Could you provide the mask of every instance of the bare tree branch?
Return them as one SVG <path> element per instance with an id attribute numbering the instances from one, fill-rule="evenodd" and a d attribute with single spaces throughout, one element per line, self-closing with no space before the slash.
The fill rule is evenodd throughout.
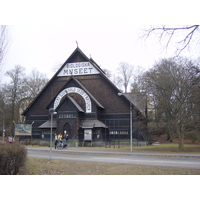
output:
<path id="1" fill-rule="evenodd" d="M 171 45 L 172 41 L 172 40 L 175 36 L 175 33 L 180 33 L 180 31 L 183 31 L 184 34 L 182 39 L 179 41 L 175 42 L 177 45 L 176 51 L 175 52 L 176 56 L 179 56 L 185 48 L 189 47 L 195 33 L 198 32 L 199 28 L 200 25 L 189 25 L 178 27 L 167 27 L 166 25 L 162 25 L 162 27 L 153 27 L 153 26 L 149 29 L 144 30 L 144 33 L 142 38 L 147 38 L 151 36 L 153 34 L 157 34 L 159 38 L 160 44 L 165 38 L 166 40 L 165 49 L 166 49 Z"/>
<path id="2" fill-rule="evenodd" d="M 3 59 L 5 56 L 8 45 L 7 29 L 7 26 L 3 25 L 1 25 L 0 28 L 0 67 L 3 61 Z"/>
<path id="3" fill-rule="evenodd" d="M 125 93 L 127 93 L 127 90 L 130 79 L 132 77 L 133 73 L 133 66 L 132 66 L 125 62 L 121 62 L 119 68 L 118 66 L 118 70 L 122 78 L 125 90 Z"/>

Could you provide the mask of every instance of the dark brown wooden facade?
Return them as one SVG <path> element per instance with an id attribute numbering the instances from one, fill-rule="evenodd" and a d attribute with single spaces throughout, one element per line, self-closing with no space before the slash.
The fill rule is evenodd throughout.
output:
<path id="1" fill-rule="evenodd" d="M 77 47 L 75 50 L 36 98 L 23 113 L 26 117 L 26 123 L 33 124 L 32 129 L 32 134 L 33 138 L 48 139 L 50 134 L 50 118 L 49 109 L 54 108 L 57 114 L 54 115 L 53 122 L 53 133 L 60 134 L 68 133 L 70 139 L 75 139 L 82 143 L 84 140 L 101 141 L 109 141 L 115 138 L 121 139 L 130 138 L 130 104 L 132 108 L 133 137 L 139 140 L 144 140 L 147 130 L 147 121 L 144 113 L 141 112 L 136 106 L 133 100 L 126 95 L 119 96 L 120 90 L 107 78 L 102 70 L 93 59 L 89 58 Z"/>

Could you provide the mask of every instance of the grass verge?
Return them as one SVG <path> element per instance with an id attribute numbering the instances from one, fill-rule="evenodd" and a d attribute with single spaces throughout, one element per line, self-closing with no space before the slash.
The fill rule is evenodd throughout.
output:
<path id="1" fill-rule="evenodd" d="M 47 159 L 32 158 L 28 158 L 26 164 L 24 168 L 21 172 L 21 174 L 28 175 L 200 175 L 200 169 L 188 169 L 182 168 L 162 167 L 145 166 L 137 165 L 114 164 L 105 163 L 87 162 L 72 161 L 54 160 L 50 161 Z"/>
<path id="2" fill-rule="evenodd" d="M 136 152 L 148 152 L 171 153 L 200 153 L 200 144 L 185 144 L 183 150 L 179 150 L 179 144 L 177 143 L 160 143 L 160 144 L 144 146 L 133 146 L 133 151 Z M 107 149 L 113 149 L 119 150 L 128 151 L 130 150 L 130 146 L 120 146 L 120 148 L 119 149 L 117 145 L 114 149 L 112 145 L 112 147 Z"/>

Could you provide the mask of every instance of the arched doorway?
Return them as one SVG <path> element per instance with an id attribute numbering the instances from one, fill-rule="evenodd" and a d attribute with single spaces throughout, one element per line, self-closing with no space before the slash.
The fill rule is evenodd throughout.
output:
<path id="1" fill-rule="evenodd" d="M 56 109 L 59 105 L 63 97 L 68 94 L 73 93 L 80 94 L 78 95 L 82 96 L 85 102 L 86 107 L 86 111 L 84 112 L 89 113 L 93 112 L 92 111 L 92 105 L 91 100 L 87 93 L 83 90 L 81 88 L 75 87 L 71 87 L 67 88 L 61 91 L 57 96 L 54 102 L 54 110 L 56 110 Z"/>
<path id="2" fill-rule="evenodd" d="M 65 123 L 63 127 L 63 135 L 66 134 L 68 134 L 69 138 L 71 135 L 71 125 L 69 123 Z"/>

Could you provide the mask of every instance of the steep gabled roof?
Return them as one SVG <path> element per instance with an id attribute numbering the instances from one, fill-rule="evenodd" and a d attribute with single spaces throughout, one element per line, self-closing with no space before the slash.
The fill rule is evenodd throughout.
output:
<path id="1" fill-rule="evenodd" d="M 63 64 L 59 69 L 49 81 L 36 97 L 29 105 L 26 109 L 22 114 L 22 115 L 26 115 L 26 113 L 31 107 L 34 103 L 48 86 L 57 76 L 64 67 L 68 62 L 74 62 L 74 59 L 78 54 L 79 60 L 85 62 L 83 61 L 90 62 L 100 73 L 105 74 L 103 71 L 96 63 L 93 59 L 89 59 L 82 51 L 78 46 L 73 52 Z"/>
<path id="2" fill-rule="evenodd" d="M 147 111 L 147 98 L 145 93 L 141 93 L 140 92 L 136 93 L 127 93 L 123 94 L 140 112 L 146 119 L 147 115 L 146 113 Z"/>
<path id="3" fill-rule="evenodd" d="M 98 106 L 99 107 L 103 109 L 104 109 L 103 105 L 99 102 L 97 100 L 83 85 L 74 77 L 71 78 L 73 78 L 76 83 L 77 81 L 77 83 L 90 97 Z"/>
<path id="4" fill-rule="evenodd" d="M 84 112 L 84 111 L 75 100 L 76 99 L 71 98 L 73 97 L 67 95 L 65 99 L 69 99 L 75 107 L 76 107 L 79 112 Z M 63 104 L 61 103 L 58 107 L 57 109 Z"/>
<path id="5" fill-rule="evenodd" d="M 56 78 L 61 71 L 66 65 L 67 63 L 71 63 L 76 62 L 78 58 L 78 62 L 88 62 L 92 64 L 94 67 L 105 79 L 107 81 L 112 85 L 112 87 L 116 89 L 116 93 L 119 92 L 121 92 L 108 78 L 105 74 L 105 73 L 101 68 L 92 58 L 88 58 L 81 50 L 78 46 L 63 64 L 55 74 L 49 81 L 46 85 L 32 102 L 22 114 L 22 115 L 26 115 L 26 113 L 32 106 L 35 102 L 45 90 Z M 69 81 L 73 79 L 79 86 L 81 88 L 87 93 L 90 97 L 100 108 L 104 109 L 104 108 L 100 102 L 82 85 L 80 81 L 79 81 L 72 75 L 65 85 L 65 89 Z M 144 107 L 142 106 L 141 108 L 140 101 L 141 97 L 136 97 L 132 98 L 128 95 L 129 94 L 125 95 L 125 98 L 130 102 L 136 107 L 137 107 L 140 112 L 145 116 L 144 111 Z M 52 103 L 56 97 L 62 90 L 60 88 L 58 92 L 55 96 L 51 102 Z M 76 103 L 76 102 L 72 102 L 75 103 L 74 106 Z M 48 104 L 47 107 L 45 108 L 48 108 Z M 81 109 L 79 108 L 78 108 L 79 110 Z"/>
<path id="6" fill-rule="evenodd" d="M 78 86 L 86 92 L 89 96 L 97 105 L 99 107 L 103 109 L 104 109 L 103 105 L 86 89 L 76 78 L 72 76 L 70 79 L 71 80 L 68 80 L 64 87 L 59 91 L 55 97 L 55 98 L 52 99 L 52 100 L 47 107 L 48 109 L 49 105 L 51 105 L 55 100 L 55 99 L 60 92 L 66 88 L 69 83 L 69 82 L 73 80 Z M 72 100 L 71 97 L 70 100 Z M 74 103 L 76 102 L 71 102 Z M 75 104 L 74 105 L 77 107 Z"/>
<path id="7" fill-rule="evenodd" d="M 79 105 L 72 97 L 68 96 L 67 96 L 75 106 L 78 110 L 80 112 L 84 112 L 84 111 Z"/>
<path id="8" fill-rule="evenodd" d="M 38 127 L 44 129 L 46 128 L 50 128 L 51 126 L 51 120 L 47 120 L 47 121 L 43 123 L 43 124 Z M 52 128 L 56 128 L 57 126 L 57 122 L 54 118 L 54 120 L 52 120 Z"/>

